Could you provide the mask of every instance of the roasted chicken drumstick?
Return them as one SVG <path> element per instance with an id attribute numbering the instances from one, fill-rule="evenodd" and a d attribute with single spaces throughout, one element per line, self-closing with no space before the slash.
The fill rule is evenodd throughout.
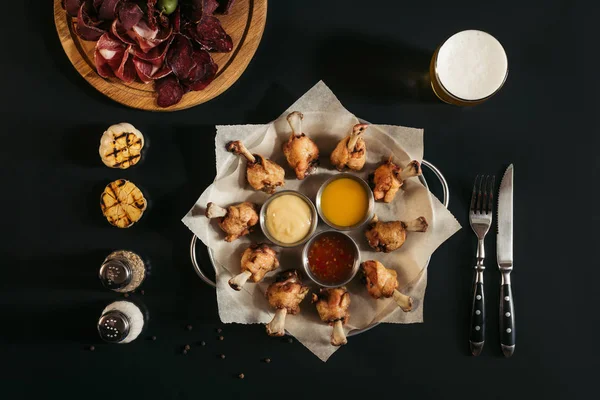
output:
<path id="1" fill-rule="evenodd" d="M 412 310 L 412 298 L 403 294 L 397 290 L 398 285 L 397 272 L 394 270 L 386 268 L 383 264 L 375 260 L 368 260 L 361 264 L 363 275 L 368 292 L 372 297 L 376 299 L 393 297 L 394 300 L 403 311 L 407 312 Z"/>
<path id="2" fill-rule="evenodd" d="M 231 141 L 226 146 L 226 150 L 235 154 L 244 156 L 247 160 L 246 173 L 247 180 L 252 187 L 256 190 L 261 190 L 269 194 L 273 194 L 277 187 L 284 185 L 284 178 L 285 172 L 283 168 L 269 159 L 257 154 L 253 154 L 245 147 L 241 141 Z"/>
<path id="3" fill-rule="evenodd" d="M 283 146 L 283 151 L 289 164 L 294 170 L 297 178 L 301 180 L 314 171 L 318 163 L 319 150 L 315 143 L 302 132 L 302 124 L 303 114 L 296 111 L 291 113 L 287 116 L 287 120 L 292 130 L 292 133 L 287 141 Z"/>
<path id="4" fill-rule="evenodd" d="M 390 203 L 395 197 L 399 189 L 407 178 L 421 175 L 422 173 L 421 167 L 419 162 L 415 160 L 411 161 L 404 170 L 392 162 L 391 157 L 389 159 L 378 167 L 370 177 L 372 187 L 375 200 L 382 200 L 386 203 Z"/>
<path id="5" fill-rule="evenodd" d="M 350 296 L 345 287 L 337 288 L 321 288 L 318 295 L 313 293 L 311 302 L 316 303 L 317 310 L 322 321 L 326 322 L 333 326 L 331 338 L 331 345 L 337 346 L 346 345 L 347 341 L 343 326 L 347 321 L 350 316 L 348 310 L 350 303 Z"/>
<path id="6" fill-rule="evenodd" d="M 266 297 L 270 305 L 276 309 L 275 315 L 271 322 L 266 325 L 266 331 L 269 336 L 283 336 L 285 333 L 285 319 L 287 314 L 295 315 L 299 313 L 300 309 L 299 305 L 305 297 L 309 290 L 309 287 L 303 285 L 300 275 L 297 270 L 287 270 L 281 272 L 277 275 L 276 280 L 267 288 Z"/>
<path id="7" fill-rule="evenodd" d="M 352 128 L 352 132 L 345 138 L 340 141 L 330 156 L 331 163 L 340 171 L 347 167 L 352 170 L 358 171 L 362 169 L 366 161 L 366 145 L 364 140 L 361 136 L 366 130 L 369 124 L 357 124 Z"/>
<path id="8" fill-rule="evenodd" d="M 258 283 L 264 278 L 265 274 L 278 268 L 279 266 L 279 262 L 277 258 L 277 253 L 267 245 L 262 243 L 260 244 L 251 244 L 243 253 L 241 259 L 241 273 L 229 280 L 229 285 L 235 290 L 239 291 L 249 278 L 253 283 Z"/>
<path id="9" fill-rule="evenodd" d="M 245 202 L 229 207 L 225 209 L 211 202 L 208 202 L 205 214 L 208 219 L 218 218 L 218 223 L 220 227 L 227 235 L 224 241 L 231 242 L 242 236 L 246 235 L 251 232 L 251 227 L 257 224 L 259 219 L 257 211 L 258 207 L 254 204 L 249 202 Z"/>
<path id="10" fill-rule="evenodd" d="M 428 224 L 425 218 L 421 216 L 414 220 L 406 222 L 402 221 L 389 221 L 387 222 L 379 221 L 378 217 L 375 215 L 369 224 L 365 234 L 369 244 L 375 251 L 381 251 L 388 253 L 401 247 L 404 243 L 406 239 L 406 231 L 421 232 L 427 232 Z"/>

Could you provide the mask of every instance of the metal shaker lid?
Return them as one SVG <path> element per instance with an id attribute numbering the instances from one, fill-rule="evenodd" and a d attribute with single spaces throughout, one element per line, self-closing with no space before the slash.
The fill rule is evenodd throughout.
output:
<path id="1" fill-rule="evenodd" d="M 112 260 L 106 260 L 102 265 L 99 272 L 99 276 L 102 283 L 107 289 L 119 289 L 128 285 L 132 279 L 132 272 L 130 267 L 125 263 L 114 259 Z"/>
<path id="2" fill-rule="evenodd" d="M 123 313 L 116 310 L 112 310 L 102 315 L 98 322 L 98 326 L 97 326 L 100 337 L 107 342 L 118 343 L 125 339 L 129 333 L 130 327 L 130 322 L 128 317 Z"/>

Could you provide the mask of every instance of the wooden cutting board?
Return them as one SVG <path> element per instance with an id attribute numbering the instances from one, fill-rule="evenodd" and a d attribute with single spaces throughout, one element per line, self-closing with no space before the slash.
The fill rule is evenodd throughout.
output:
<path id="1" fill-rule="evenodd" d="M 248 65 L 259 45 L 265 27 L 267 12 L 267 0 L 236 0 L 228 15 L 218 15 L 225 30 L 232 37 L 234 45 L 233 50 L 229 53 L 210 53 L 219 67 L 215 80 L 205 90 L 186 93 L 179 103 L 167 108 L 161 108 L 156 103 L 156 94 L 153 89 L 154 84 L 144 84 L 138 81 L 128 84 L 116 78 L 105 79 L 99 76 L 96 71 L 94 61 L 94 50 L 96 42 L 84 41 L 77 36 L 73 24 L 74 19 L 68 16 L 61 6 L 61 0 L 54 0 L 54 15 L 55 23 L 60 40 L 67 55 L 73 65 L 82 77 L 99 91 L 115 101 L 130 107 L 143 110 L 168 112 L 186 109 L 211 100 L 225 91 L 240 77 Z"/>

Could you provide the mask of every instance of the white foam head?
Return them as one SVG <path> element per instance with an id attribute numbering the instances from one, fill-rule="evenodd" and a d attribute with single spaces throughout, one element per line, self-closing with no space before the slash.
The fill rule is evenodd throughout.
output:
<path id="1" fill-rule="evenodd" d="M 442 44 L 438 52 L 436 64 L 436 71 L 440 82 L 446 90 L 456 97 L 466 100 L 477 100 L 485 98 L 491 95 L 501 87 L 506 77 L 508 66 L 507 56 L 502 46 L 497 39 L 485 32 L 476 30 L 466 30 L 455 34 Z"/>

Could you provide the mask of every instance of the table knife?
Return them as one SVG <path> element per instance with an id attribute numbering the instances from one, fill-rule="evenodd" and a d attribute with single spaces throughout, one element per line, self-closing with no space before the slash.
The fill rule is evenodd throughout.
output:
<path id="1" fill-rule="evenodd" d="M 505 357 L 510 357 L 514 353 L 515 345 L 515 326 L 514 303 L 511 285 L 511 274 L 513 267 L 513 188 L 514 166 L 511 164 L 507 169 L 501 181 L 498 198 L 498 215 L 497 222 L 498 226 L 497 239 L 497 261 L 501 276 L 501 282 L 499 316 L 500 335 L 502 351 Z"/>

